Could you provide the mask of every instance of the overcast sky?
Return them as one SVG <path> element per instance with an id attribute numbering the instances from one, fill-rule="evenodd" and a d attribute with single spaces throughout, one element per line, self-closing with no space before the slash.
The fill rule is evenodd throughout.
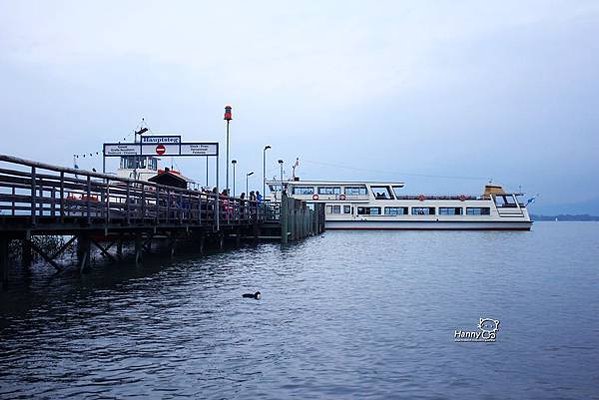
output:
<path id="1" fill-rule="evenodd" d="M 339 1 L 115 2 L 0 1 L 0 92 L 2 153 L 71 166 L 73 153 L 99 152 L 103 143 L 128 138 L 143 116 L 154 133 L 176 133 L 191 141 L 224 141 L 223 106 L 229 102 L 233 107 L 231 158 L 238 159 L 238 188 L 245 185 L 241 175 L 254 169 L 254 189 L 260 186 L 262 146 L 269 144 L 268 176 L 278 175 L 277 158 L 283 158 L 288 166 L 299 156 L 298 175 L 305 179 L 405 180 L 408 193 L 479 193 L 487 179 L 533 194 L 540 193 L 539 206 L 599 201 L 599 2 L 595 1 L 411 1 Z M 204 182 L 203 161 L 176 161 L 184 173 Z M 102 168 L 100 156 L 80 162 L 82 168 Z"/>

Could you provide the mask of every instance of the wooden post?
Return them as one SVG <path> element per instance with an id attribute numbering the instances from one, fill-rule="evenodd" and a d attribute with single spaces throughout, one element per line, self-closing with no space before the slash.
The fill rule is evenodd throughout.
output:
<path id="1" fill-rule="evenodd" d="M 125 207 L 126 209 L 126 222 L 128 226 L 130 223 L 130 181 L 127 181 L 126 192 L 126 203 Z"/>
<path id="2" fill-rule="evenodd" d="M 159 187 L 155 187 L 156 198 L 155 199 L 156 204 L 155 205 L 155 225 L 157 225 L 159 224 L 160 204 Z"/>
<path id="3" fill-rule="evenodd" d="M 296 208 L 295 210 L 296 205 L 296 201 L 292 198 L 290 202 L 291 203 L 290 210 L 290 220 L 291 224 L 290 231 L 291 235 L 290 239 L 291 241 L 295 241 L 297 239 L 296 234 Z"/>
<path id="4" fill-rule="evenodd" d="M 145 223 L 146 209 L 146 203 L 145 186 L 142 182 L 141 187 L 141 223 L 143 224 Z"/>
<path id="5" fill-rule="evenodd" d="M 56 191 L 54 187 L 52 187 L 51 190 L 51 216 L 54 217 L 55 217 L 56 213 L 55 214 L 56 208 Z"/>
<path id="6" fill-rule="evenodd" d="M 106 197 L 105 202 L 106 200 L 105 211 L 105 228 L 107 229 L 110 222 L 110 216 L 111 218 L 110 211 L 110 186 L 109 182 L 107 182 L 105 188 L 106 193 Z"/>
<path id="7" fill-rule="evenodd" d="M 179 193 L 178 213 L 179 219 L 179 224 L 182 224 L 183 222 L 183 198 L 182 193 Z"/>
<path id="8" fill-rule="evenodd" d="M 87 200 L 86 198 L 86 203 L 87 221 L 88 225 L 91 225 L 91 178 L 88 174 L 87 179 L 86 192 Z"/>
<path id="9" fill-rule="evenodd" d="M 60 174 L 60 222 L 64 224 L 65 208 L 64 187 L 64 171 L 61 171 Z"/>
<path id="10" fill-rule="evenodd" d="M 31 209 L 31 224 L 34 225 L 36 224 L 36 201 L 37 203 L 36 196 L 37 196 L 36 192 L 36 168 L 32 166 L 31 169 L 31 201 L 30 205 Z"/>
<path id="11" fill-rule="evenodd" d="M 38 216 L 42 217 L 43 216 L 44 208 L 44 200 L 43 181 L 43 177 L 40 181 L 40 183 L 41 183 L 39 187 L 39 193 L 38 197 L 39 201 L 39 207 L 38 205 L 39 212 Z"/>
<path id="12" fill-rule="evenodd" d="M 16 212 L 15 204 L 15 200 L 14 202 L 16 191 L 15 187 L 13 185 L 12 190 L 12 205 L 11 209 L 12 211 L 11 215 L 14 217 L 16 215 L 15 210 Z"/>
<path id="13" fill-rule="evenodd" d="M 171 209 L 170 211 L 171 199 L 171 193 L 170 189 L 167 189 L 166 194 L 166 224 L 169 224 L 170 220 L 170 215 Z"/>

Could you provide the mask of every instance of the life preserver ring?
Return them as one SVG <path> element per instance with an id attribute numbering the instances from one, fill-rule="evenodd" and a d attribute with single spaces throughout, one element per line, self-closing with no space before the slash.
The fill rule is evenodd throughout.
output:
<path id="1" fill-rule="evenodd" d="M 419 202 L 420 201 L 423 201 L 427 198 L 422 194 L 421 193 L 418 197 Z"/>
<path id="2" fill-rule="evenodd" d="M 345 194 L 341 194 L 339 197 L 339 200 L 346 200 L 346 196 Z"/>
<path id="3" fill-rule="evenodd" d="M 466 196 L 462 194 L 462 195 L 459 196 L 459 200 L 463 202 L 464 201 L 466 200 Z"/>
<path id="4" fill-rule="evenodd" d="M 317 194 L 313 194 L 312 199 L 315 200 L 319 200 L 319 195 Z"/>

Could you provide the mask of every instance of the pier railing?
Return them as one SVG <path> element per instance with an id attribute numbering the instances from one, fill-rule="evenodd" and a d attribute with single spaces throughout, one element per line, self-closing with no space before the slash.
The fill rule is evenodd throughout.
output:
<path id="1" fill-rule="evenodd" d="M 152 225 L 156 226 L 189 225 L 211 226 L 217 229 L 224 225 L 248 225 L 274 218 L 276 213 L 268 205 L 202 191 L 181 189 L 144 181 L 137 181 L 89 171 L 55 166 L 4 155 L 0 155 L 0 218 L 3 224 L 17 223 L 31 227 L 53 224 L 105 225 Z"/>

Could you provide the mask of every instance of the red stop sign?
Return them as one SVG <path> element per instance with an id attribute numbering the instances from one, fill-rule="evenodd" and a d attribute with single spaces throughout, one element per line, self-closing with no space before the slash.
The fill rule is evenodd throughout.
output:
<path id="1" fill-rule="evenodd" d="M 166 151 L 166 149 L 164 145 L 160 144 L 158 145 L 157 145 L 155 150 L 157 155 L 163 155 Z"/>

